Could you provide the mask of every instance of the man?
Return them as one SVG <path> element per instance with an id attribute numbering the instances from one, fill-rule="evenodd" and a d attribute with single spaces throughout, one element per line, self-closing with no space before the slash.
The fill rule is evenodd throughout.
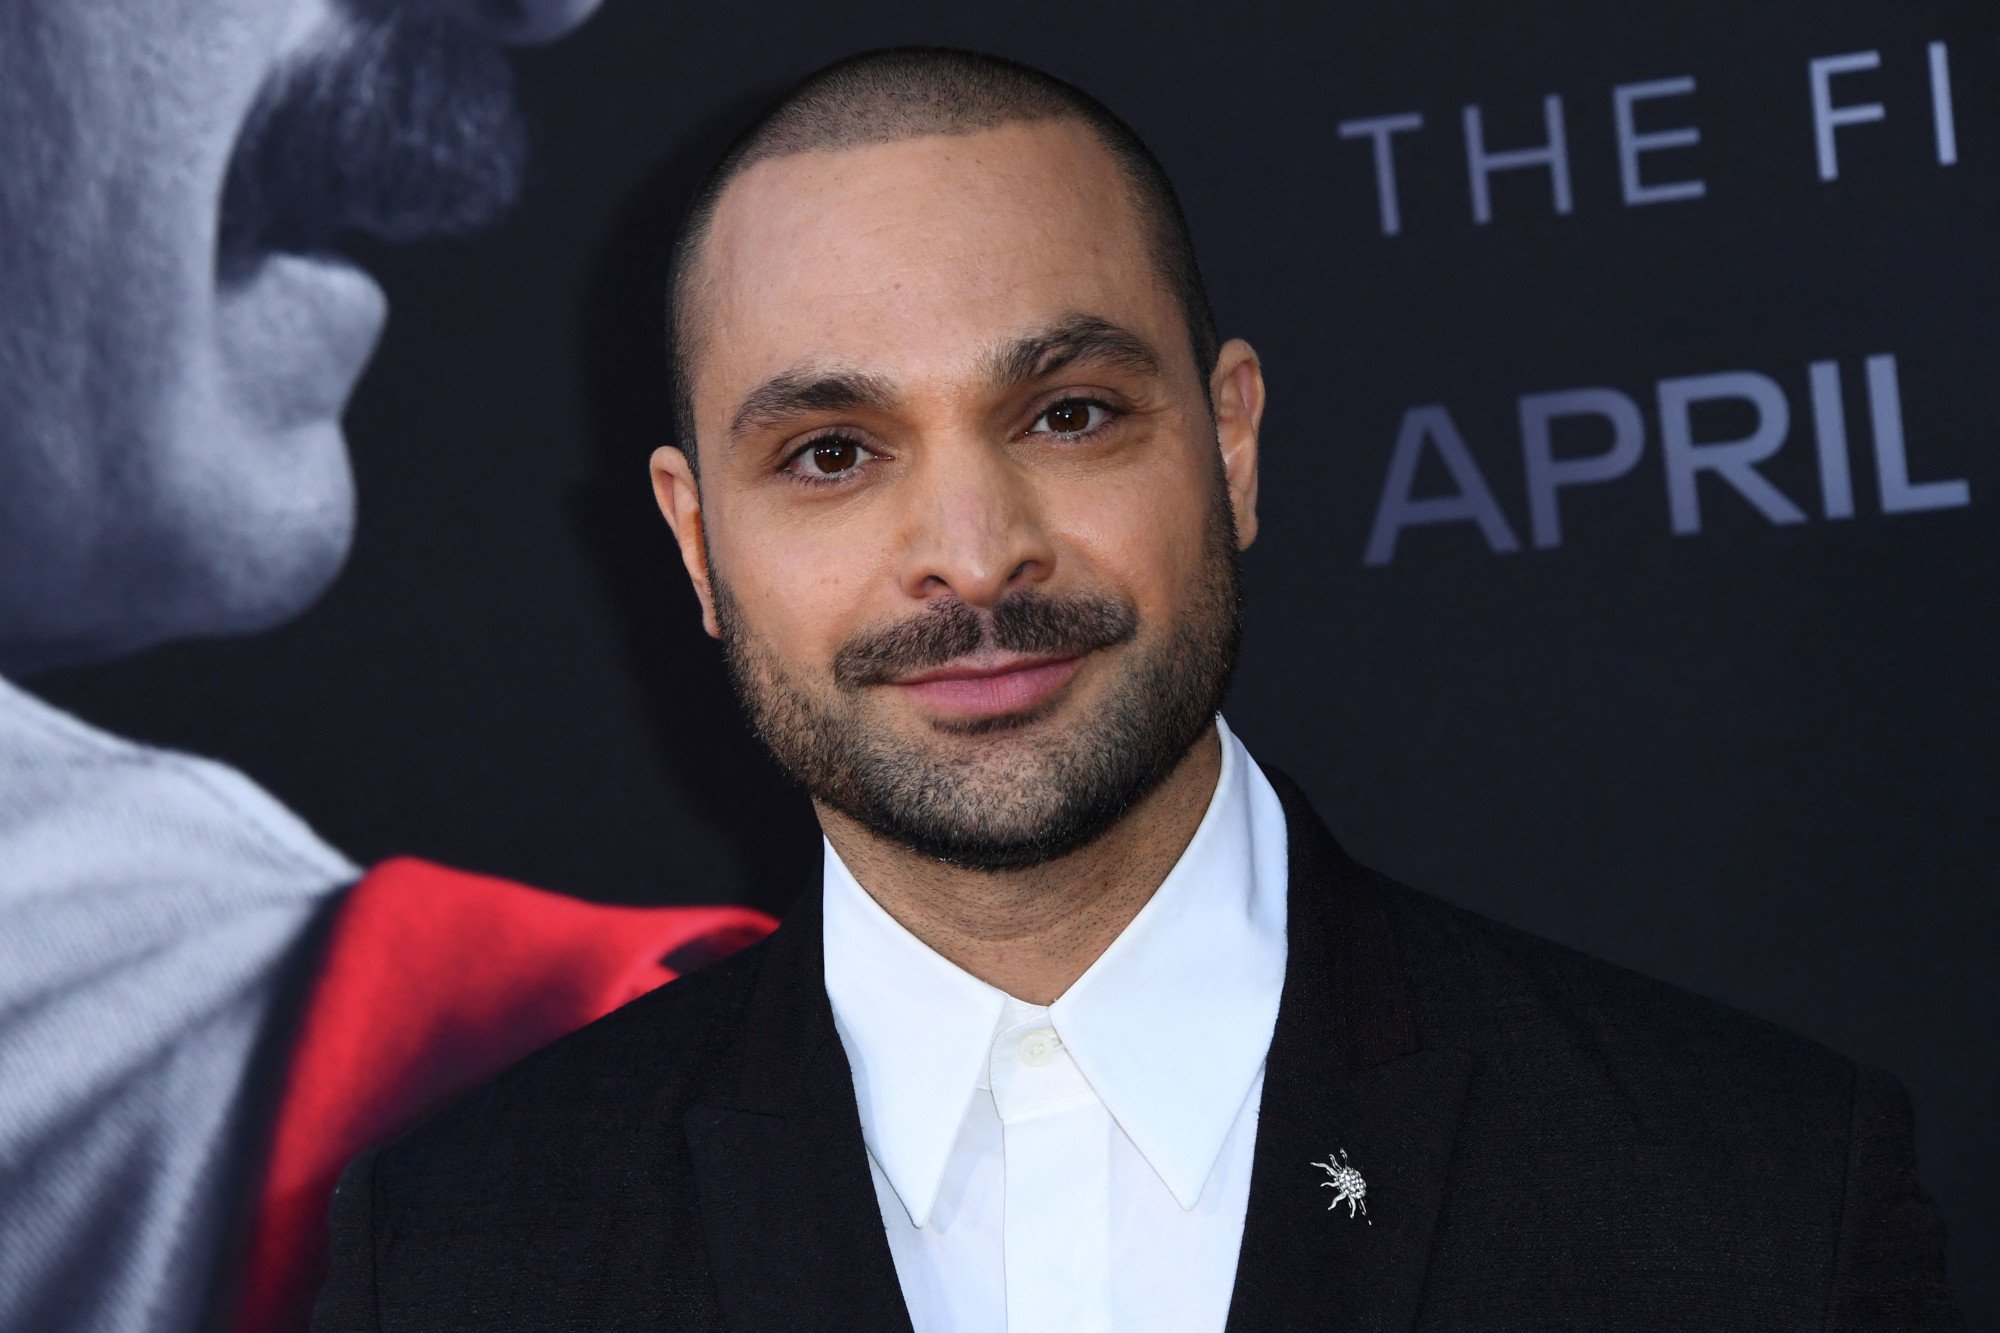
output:
<path id="1" fill-rule="evenodd" d="M 349 1329 L 1073 1329 L 1951 1326 L 1937 1223 L 1915 1182 L 1906 1102 L 1887 1078 L 1770 1027 L 1424 898 L 1349 862 L 1295 786 L 1258 766 L 1216 715 L 1237 645 L 1237 551 L 1255 536 L 1262 376 L 1248 344 L 1217 341 L 1182 218 L 1161 170 L 1128 129 L 1078 90 L 1020 66 L 969 53 L 912 49 L 859 56 L 808 77 L 736 143 L 699 191 L 679 246 L 674 293 L 684 448 L 655 454 L 654 487 L 758 733 L 812 794 L 826 839 L 824 880 L 770 940 L 557 1043 L 390 1148 L 358 1158 L 335 1195 L 335 1268 L 316 1326 Z"/>
<path id="2" fill-rule="evenodd" d="M 521 143 L 502 46 L 558 36 L 588 16 L 595 0 L 14 0 L 0 8 L 0 549 L 0 1329 L 40 1332 L 215 1328 L 236 1309 L 249 1329 L 303 1323 L 331 1182 L 345 1158 L 527 1050 L 672 975 L 705 933 L 755 925 L 743 913 L 611 911 L 403 858 L 363 872 L 243 776 L 214 762 L 127 743 L 46 706 L 12 682 L 46 666 L 109 659 L 170 639 L 261 631 L 309 607 L 340 568 L 353 534 L 353 496 L 339 416 L 385 317 L 382 293 L 332 247 L 353 234 L 397 241 L 457 233 L 493 219 L 516 192 Z"/>

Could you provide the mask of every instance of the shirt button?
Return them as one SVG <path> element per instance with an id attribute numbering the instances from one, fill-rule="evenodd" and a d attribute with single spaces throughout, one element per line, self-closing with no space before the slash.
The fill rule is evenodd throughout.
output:
<path id="1" fill-rule="evenodd" d="M 1045 1067 L 1055 1060 L 1062 1044 L 1057 1034 L 1051 1029 L 1039 1029 L 1028 1034 L 1021 1039 L 1018 1046 L 1019 1057 L 1024 1065 L 1037 1068 Z"/>

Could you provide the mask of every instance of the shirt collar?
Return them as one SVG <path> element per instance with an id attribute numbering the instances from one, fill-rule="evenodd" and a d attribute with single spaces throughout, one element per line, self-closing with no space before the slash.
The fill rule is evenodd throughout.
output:
<path id="1" fill-rule="evenodd" d="M 1286 845 L 1283 813 L 1275 793 L 1237 739 L 1218 717 L 1223 763 L 1208 809 L 1186 849 L 1155 893 L 1103 955 L 1050 1008 L 1051 1024 L 1105 1107 L 1184 1208 L 1193 1208 L 1234 1121 L 1261 1071 L 1276 1018 L 1285 962 Z M 926 1224 L 1008 997 L 932 951 L 892 918 L 859 886 L 829 844 L 824 857 L 826 982 L 836 1024 L 853 1073 L 864 1140 L 916 1225 Z"/>
<path id="2" fill-rule="evenodd" d="M 865 1142 L 917 1226 L 926 1224 L 971 1097 L 979 1084 L 1008 995 L 957 967 L 911 934 L 859 886 L 829 842 L 823 859 L 825 979 L 836 1027 L 851 1069 Z"/>

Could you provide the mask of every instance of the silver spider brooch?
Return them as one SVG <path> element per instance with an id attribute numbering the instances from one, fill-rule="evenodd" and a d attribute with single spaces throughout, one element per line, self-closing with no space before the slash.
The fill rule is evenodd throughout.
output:
<path id="1" fill-rule="evenodd" d="M 1329 1205 L 1330 1211 L 1343 1202 L 1348 1203 L 1351 1219 L 1358 1214 L 1366 1215 L 1367 1211 L 1365 1201 L 1366 1183 L 1360 1172 L 1348 1164 L 1347 1152 L 1340 1150 L 1323 1162 L 1314 1161 L 1310 1164 L 1327 1172 L 1332 1179 L 1321 1183 L 1322 1187 L 1334 1188 L 1336 1193 Z"/>

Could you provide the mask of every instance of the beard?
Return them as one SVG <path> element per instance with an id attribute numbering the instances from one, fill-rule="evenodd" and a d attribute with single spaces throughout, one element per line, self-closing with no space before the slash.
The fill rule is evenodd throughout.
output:
<path id="1" fill-rule="evenodd" d="M 710 582 L 731 678 L 753 728 L 784 768 L 816 799 L 883 837 L 956 867 L 991 872 L 1036 866 L 1076 850 L 1100 837 L 1165 779 L 1209 727 L 1226 691 L 1241 639 L 1240 573 L 1236 531 L 1218 461 L 1194 595 L 1182 620 L 1165 632 L 1146 636 L 1130 603 L 1099 593 L 1015 592 L 983 611 L 946 596 L 899 624 L 856 632 L 834 654 L 824 686 L 808 687 L 746 629 L 737 604 L 711 565 Z M 1095 714 L 1054 727 L 1036 728 L 1062 702 L 1063 694 L 1023 712 L 997 718 L 930 722 L 940 744 L 902 738 L 870 720 L 872 687 L 986 649 L 1049 656 L 1076 656 L 1122 646 L 1128 657 Z M 969 737 L 990 737 L 988 745 L 966 744 Z"/>

